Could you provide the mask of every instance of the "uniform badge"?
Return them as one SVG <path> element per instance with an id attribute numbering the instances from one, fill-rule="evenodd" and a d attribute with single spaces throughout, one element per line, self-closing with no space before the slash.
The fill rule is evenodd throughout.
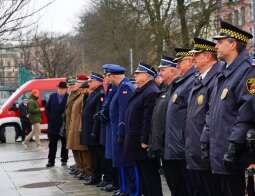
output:
<path id="1" fill-rule="evenodd" d="M 166 98 L 166 95 L 162 95 L 161 98 Z"/>
<path id="2" fill-rule="evenodd" d="M 177 99 L 178 95 L 175 93 L 172 97 L 172 102 L 175 103 Z"/>
<path id="3" fill-rule="evenodd" d="M 228 93 L 228 89 L 226 88 L 223 89 L 220 99 L 221 97 L 221 100 L 224 100 L 226 97 Z"/>
<path id="4" fill-rule="evenodd" d="M 255 78 L 249 78 L 246 82 L 247 89 L 250 95 L 255 95 Z"/>
<path id="5" fill-rule="evenodd" d="M 197 98 L 197 103 L 200 107 L 203 103 L 204 96 L 203 95 L 199 95 Z"/>
<path id="6" fill-rule="evenodd" d="M 102 98 L 101 96 L 100 101 L 103 102 L 104 100 L 103 96 Z"/>
<path id="7" fill-rule="evenodd" d="M 112 92 L 112 89 L 110 87 L 109 92 Z"/>
<path id="8" fill-rule="evenodd" d="M 122 91 L 122 94 L 125 95 L 129 92 L 126 91 Z"/>

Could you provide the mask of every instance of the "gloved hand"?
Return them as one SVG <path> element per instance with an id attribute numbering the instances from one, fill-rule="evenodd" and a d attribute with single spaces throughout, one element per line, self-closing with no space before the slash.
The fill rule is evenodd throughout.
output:
<path id="1" fill-rule="evenodd" d="M 209 144 L 205 143 L 201 143 L 200 147 L 201 149 L 201 159 L 204 160 L 209 160 Z"/>
<path id="2" fill-rule="evenodd" d="M 119 144 L 123 144 L 124 142 L 124 137 L 122 136 L 118 136 L 117 139 L 117 143 Z"/>
<path id="3" fill-rule="evenodd" d="M 95 140 L 97 138 L 96 134 L 92 132 L 91 134 L 90 134 L 92 139 Z"/>
<path id="4" fill-rule="evenodd" d="M 224 160 L 224 166 L 225 166 L 227 170 L 232 171 L 238 171 L 240 168 L 240 161 L 239 163 L 240 156 L 243 150 L 243 146 L 242 144 L 238 144 L 231 142 L 230 142 L 228 147 L 228 151 L 224 154 L 223 162 Z"/>

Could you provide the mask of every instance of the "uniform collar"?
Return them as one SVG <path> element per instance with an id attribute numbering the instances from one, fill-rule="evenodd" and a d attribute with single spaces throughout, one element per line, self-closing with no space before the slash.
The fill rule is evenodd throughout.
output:
<path id="1" fill-rule="evenodd" d="M 225 77 L 227 77 L 233 73 L 244 61 L 246 61 L 250 62 L 250 57 L 247 51 L 248 50 L 245 50 L 239 54 L 235 59 L 228 67 L 228 68 L 225 68 L 224 73 L 223 73 Z M 226 67 L 226 63 L 225 66 Z"/>
<path id="2" fill-rule="evenodd" d="M 143 90 L 147 88 L 147 86 L 151 85 L 151 84 L 155 83 L 154 80 L 149 80 L 147 83 L 140 88 L 136 88 L 135 92 L 136 91 L 138 93 L 142 92 Z"/>
<path id="3" fill-rule="evenodd" d="M 201 82 L 204 85 L 202 86 L 206 86 L 211 80 L 214 76 L 222 71 L 224 67 L 224 63 L 220 61 L 219 61 L 215 63 L 207 73 L 205 77 L 203 78 Z"/>
<path id="4" fill-rule="evenodd" d="M 193 76 L 196 71 L 195 67 L 192 67 L 191 69 L 186 72 L 183 76 L 174 81 L 175 83 L 179 83 L 185 80 L 187 79 L 185 78 L 189 78 L 192 74 Z"/>

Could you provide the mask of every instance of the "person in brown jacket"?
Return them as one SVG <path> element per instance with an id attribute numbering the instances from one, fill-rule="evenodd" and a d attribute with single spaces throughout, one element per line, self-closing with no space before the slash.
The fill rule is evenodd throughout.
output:
<path id="1" fill-rule="evenodd" d="M 91 169 L 91 160 L 89 152 L 86 145 L 81 145 L 80 142 L 81 119 L 82 114 L 83 102 L 84 96 L 87 96 L 88 92 L 88 84 L 83 82 L 88 78 L 82 75 L 78 75 L 77 78 L 78 79 L 75 85 L 76 85 L 78 89 L 79 95 L 74 101 L 73 103 L 70 117 L 69 128 L 67 139 L 67 148 L 73 151 L 73 153 L 76 165 L 76 169 L 70 172 L 72 174 L 80 178 L 81 179 L 86 180 L 86 178 L 92 174 Z"/>

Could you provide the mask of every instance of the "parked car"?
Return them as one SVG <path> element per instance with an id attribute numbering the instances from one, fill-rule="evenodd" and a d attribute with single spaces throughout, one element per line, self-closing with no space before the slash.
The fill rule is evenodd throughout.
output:
<path id="1" fill-rule="evenodd" d="M 43 107 L 46 103 L 51 93 L 56 92 L 58 83 L 61 81 L 65 81 L 67 79 L 63 78 L 54 78 L 50 79 L 36 79 L 28 81 L 17 89 L 0 108 L 0 140 L 1 142 L 5 142 L 5 131 L 6 131 L 5 127 L 14 127 L 15 129 L 16 134 L 16 138 L 18 138 L 20 134 L 21 128 L 20 115 L 18 109 L 19 104 L 24 100 L 22 99 L 29 99 L 31 95 L 31 90 L 36 88 L 40 91 L 40 95 L 38 100 L 40 107 Z M 41 112 L 42 117 L 41 128 L 42 132 L 47 132 L 48 125 L 47 123 L 47 119 L 45 111 Z"/>

